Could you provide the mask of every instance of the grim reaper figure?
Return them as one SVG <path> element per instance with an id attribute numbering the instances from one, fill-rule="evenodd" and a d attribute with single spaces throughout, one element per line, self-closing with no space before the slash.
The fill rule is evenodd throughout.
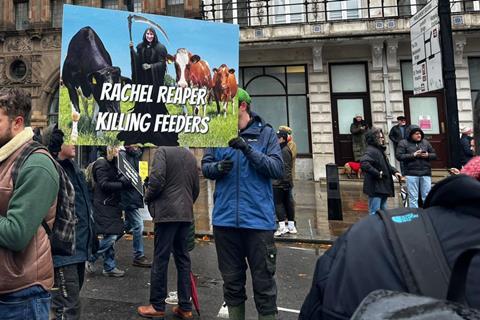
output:
<path id="1" fill-rule="evenodd" d="M 147 114 L 151 114 L 151 126 L 147 132 L 123 131 L 118 134 L 118 139 L 124 141 L 125 145 L 152 143 L 158 146 L 178 146 L 178 135 L 174 133 L 170 133 L 154 132 L 154 122 L 157 114 L 169 114 L 164 102 L 157 103 L 156 100 L 159 91 L 159 87 L 164 85 L 164 79 L 166 71 L 166 65 L 167 51 L 164 45 L 159 42 L 156 32 L 153 28 L 149 27 L 144 32 L 142 41 L 137 46 L 135 51 L 133 42 L 130 42 L 130 47 L 132 74 L 132 82 L 136 84 L 149 85 L 153 85 L 153 93 L 152 97 L 155 102 L 136 102 L 132 112 L 134 113 Z"/>

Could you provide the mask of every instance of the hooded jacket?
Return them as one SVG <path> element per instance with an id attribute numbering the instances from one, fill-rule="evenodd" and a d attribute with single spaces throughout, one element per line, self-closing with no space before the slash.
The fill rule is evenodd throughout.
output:
<path id="1" fill-rule="evenodd" d="M 362 300 L 371 292 L 378 289 L 407 292 L 407 288 L 394 254 L 383 223 L 378 215 L 371 215 L 354 224 L 351 229 L 341 236 L 335 243 L 317 262 L 312 286 L 301 309 L 299 320 L 345 320 L 349 319 Z M 424 213 L 429 215 L 450 268 L 452 268 L 457 257 L 468 248 L 480 244 L 480 235 L 479 231 L 480 218 L 480 182 L 468 176 L 460 175 L 442 180 L 433 187 L 426 200 Z M 480 257 L 475 257 L 470 267 L 470 271 L 467 278 L 466 295 L 471 307 L 480 309 Z"/>
<path id="2" fill-rule="evenodd" d="M 244 155 L 242 151 L 229 148 L 211 148 L 207 149 L 202 160 L 202 170 L 205 177 L 216 180 L 214 198 L 213 225 L 217 226 L 267 230 L 276 230 L 275 220 L 276 220 L 271 179 L 280 179 L 283 174 L 283 162 L 280 147 L 274 130 L 257 115 L 252 113 L 252 122 L 247 128 L 240 132 L 240 136 L 250 145 L 250 150 Z M 232 170 L 226 175 L 218 170 L 217 163 L 225 159 L 230 159 L 234 161 Z"/>
<path id="3" fill-rule="evenodd" d="M 424 138 L 424 133 L 417 125 L 411 125 L 407 131 L 407 138 L 399 142 L 396 152 L 396 156 L 397 160 L 403 162 L 404 166 L 404 170 L 403 174 L 407 176 L 431 176 L 431 161 L 438 159 L 435 151 L 427 139 Z M 422 150 L 428 152 L 428 158 L 414 157 L 414 153 L 418 150 Z M 420 132 L 422 139 L 418 142 L 412 141 L 412 135 L 416 132 Z"/>
<path id="4" fill-rule="evenodd" d="M 392 175 L 399 171 L 391 166 L 388 159 L 385 154 L 385 146 L 380 143 L 378 139 L 381 130 L 375 128 L 368 131 L 365 135 L 367 146 L 366 152 L 360 159 L 361 168 L 365 175 L 363 187 L 363 192 L 371 197 L 390 197 L 394 196 L 394 188 Z"/>

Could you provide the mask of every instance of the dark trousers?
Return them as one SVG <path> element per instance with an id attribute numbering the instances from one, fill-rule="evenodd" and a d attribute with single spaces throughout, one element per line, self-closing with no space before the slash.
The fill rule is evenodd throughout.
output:
<path id="1" fill-rule="evenodd" d="M 276 249 L 273 236 L 274 231 L 220 227 L 213 226 L 214 235 L 219 267 L 224 283 L 223 287 L 225 303 L 229 306 L 236 306 L 242 304 L 247 298 L 245 289 L 246 279 L 247 261 L 251 272 L 255 302 L 257 310 L 260 315 L 271 315 L 277 312 L 276 300 L 277 294 L 277 289 L 274 277 L 276 266 Z"/>
<path id="2" fill-rule="evenodd" d="M 188 251 L 188 239 L 191 223 L 179 222 L 172 222 L 168 223 L 155 223 L 154 234 L 154 254 L 153 263 L 151 271 L 151 279 L 150 302 L 157 311 L 165 311 L 165 300 L 167 296 L 168 268 L 170 253 L 173 253 L 174 259 L 178 273 L 177 278 L 178 304 L 182 310 L 191 311 L 192 307 L 190 300 L 191 296 L 191 286 L 190 281 L 191 263 Z"/>
<path id="3" fill-rule="evenodd" d="M 294 202 L 292 188 L 286 188 L 288 189 L 274 187 L 273 189 L 275 206 L 276 213 L 278 221 L 284 221 L 286 220 L 291 221 L 295 221 L 295 204 Z"/>
<path id="4" fill-rule="evenodd" d="M 59 267 L 54 269 L 54 288 L 52 289 L 51 318 L 56 319 L 67 320 L 80 319 L 80 314 L 81 310 L 80 305 L 80 291 L 84 283 L 85 262 Z"/>

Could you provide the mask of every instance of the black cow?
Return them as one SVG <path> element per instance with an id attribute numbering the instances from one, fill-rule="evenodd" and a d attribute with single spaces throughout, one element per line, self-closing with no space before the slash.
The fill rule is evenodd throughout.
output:
<path id="1" fill-rule="evenodd" d="M 122 80 L 120 68 L 112 66 L 112 61 L 110 55 L 99 37 L 93 29 L 87 26 L 79 30 L 72 38 L 69 44 L 67 55 L 63 66 L 62 75 L 62 81 L 68 90 L 70 99 L 77 112 L 80 112 L 77 88 L 81 88 L 83 96 L 90 97 L 92 94 L 100 112 L 120 112 L 120 105 L 118 101 L 101 101 L 100 99 L 103 83 L 120 83 Z"/>

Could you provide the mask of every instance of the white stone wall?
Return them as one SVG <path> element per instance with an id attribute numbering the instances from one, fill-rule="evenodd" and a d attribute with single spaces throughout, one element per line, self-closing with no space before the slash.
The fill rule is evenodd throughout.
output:
<path id="1" fill-rule="evenodd" d="M 331 110 L 330 87 L 327 63 L 323 63 L 322 71 L 313 71 L 313 65 L 309 65 L 309 76 L 310 108 L 311 133 L 313 160 L 313 171 L 314 179 L 317 180 L 326 176 L 325 164 L 334 162 L 334 150 L 333 141 L 332 118 Z"/>

